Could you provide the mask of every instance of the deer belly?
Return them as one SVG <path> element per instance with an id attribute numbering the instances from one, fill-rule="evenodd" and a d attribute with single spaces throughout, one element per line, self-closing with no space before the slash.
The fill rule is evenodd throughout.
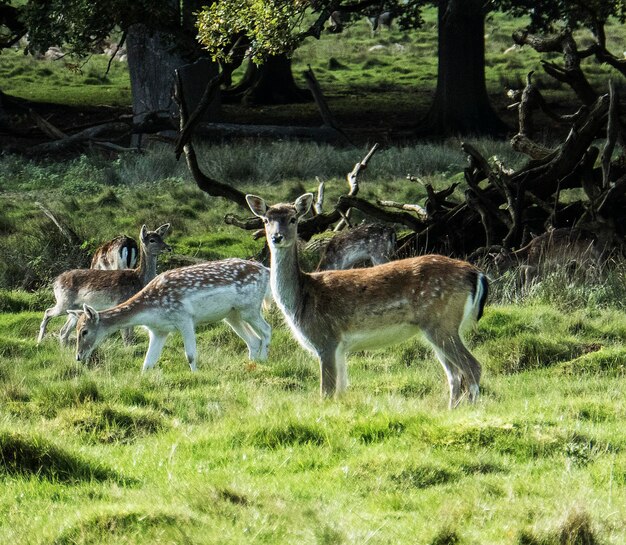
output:
<path id="1" fill-rule="evenodd" d="M 347 351 L 370 350 L 384 347 L 400 343 L 417 334 L 420 330 L 415 324 L 398 323 L 396 324 L 388 325 L 346 333 L 342 336 L 342 341 Z"/>
<path id="2" fill-rule="evenodd" d="M 107 309 L 115 306 L 124 300 L 114 296 L 109 292 L 98 291 L 86 289 L 79 290 L 74 304 L 71 308 L 80 308 L 84 302 L 99 311 Z"/>

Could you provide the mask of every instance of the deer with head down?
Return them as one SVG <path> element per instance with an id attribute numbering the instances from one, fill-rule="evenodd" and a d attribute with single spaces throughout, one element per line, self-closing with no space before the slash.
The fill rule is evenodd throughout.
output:
<path id="1" fill-rule="evenodd" d="M 90 267 L 92 269 L 110 270 L 129 269 L 135 268 L 139 254 L 138 245 L 134 239 L 125 235 L 120 235 L 98 247 L 93 255 Z"/>
<path id="2" fill-rule="evenodd" d="M 139 291 L 156 276 L 157 256 L 164 251 L 171 251 L 171 247 L 164 242 L 163 238 L 171 226 L 168 222 L 151 232 L 143 225 L 140 232 L 140 255 L 138 268 L 133 269 L 111 270 L 89 269 L 73 269 L 60 274 L 53 283 L 53 288 L 56 304 L 46 310 L 41 324 L 37 341 L 39 343 L 43 340 L 49 320 L 70 310 L 80 308 L 85 303 L 97 309 L 105 309 L 116 305 L 124 301 Z M 66 344 L 72 329 L 76 323 L 76 316 L 70 313 L 60 333 L 61 344 Z M 130 332 L 126 332 L 127 338 Z"/>
<path id="3" fill-rule="evenodd" d="M 348 385 L 346 357 L 349 353 L 402 342 L 421 331 L 432 346 L 447 376 L 450 393 L 449 406 L 456 407 L 463 395 L 462 388 L 468 388 L 469 400 L 474 401 L 478 398 L 481 368 L 479 363 L 466 347 L 461 336 L 461 329 L 481 318 L 489 286 L 486 277 L 469 263 L 437 255 L 429 255 L 387 263 L 370 268 L 306 273 L 299 266 L 297 244 L 297 223 L 311 208 L 313 195 L 307 192 L 291 204 L 278 204 L 268 207 L 262 198 L 247 194 L 246 199 L 253 213 L 262 219 L 271 255 L 270 282 L 273 296 L 298 342 L 319 358 L 321 374 L 321 392 L 323 396 L 340 395 Z"/>
<path id="4" fill-rule="evenodd" d="M 70 311 L 78 318 L 76 357 L 77 361 L 87 361 L 95 348 L 107 337 L 120 329 L 140 325 L 147 328 L 149 335 L 149 344 L 142 368 L 142 372 L 152 368 L 158 360 L 169 333 L 177 330 L 182 333 L 187 360 L 192 371 L 196 371 L 196 347 L 195 328 L 198 324 L 223 320 L 243 339 L 248 348 L 250 359 L 266 360 L 271 334 L 271 327 L 262 317 L 261 308 L 264 301 L 269 295 L 269 270 L 257 262 L 236 259 L 208 262 L 170 270 L 160 274 L 132 298 L 112 308 L 100 312 L 85 304 L 82 311 Z"/>

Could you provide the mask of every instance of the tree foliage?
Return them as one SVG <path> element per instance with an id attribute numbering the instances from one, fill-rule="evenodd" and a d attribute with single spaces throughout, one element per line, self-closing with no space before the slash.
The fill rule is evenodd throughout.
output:
<path id="1" fill-rule="evenodd" d="M 559 25 L 564 25 L 571 28 L 583 27 L 592 28 L 599 24 L 604 24 L 611 17 L 616 17 L 620 22 L 624 22 L 626 15 L 626 2 L 622 0 L 545 0 L 538 2 L 531 0 L 498 0 L 492 3 L 499 10 L 519 17 L 528 16 L 530 20 L 529 25 L 529 31 L 552 31 Z"/>
<path id="2" fill-rule="evenodd" d="M 13 6 L 6 1 L 0 0 L 0 15 L 12 13 L 24 32 L 28 32 L 28 42 L 27 51 L 31 53 L 45 50 L 52 46 L 61 46 L 72 54 L 81 57 L 89 54 L 94 47 L 116 31 L 124 31 L 134 24 L 139 23 L 145 24 L 155 30 L 161 30 L 180 35 L 181 6 L 185 3 L 172 2 L 172 0 L 136 0 L 132 2 L 121 0 L 110 0 L 103 2 L 96 0 L 28 0 L 17 6 Z M 4 17 L 0 21 L 3 27 L 7 28 L 8 24 Z"/>
<path id="3" fill-rule="evenodd" d="M 340 11 L 347 22 L 359 15 L 377 15 L 385 11 L 393 13 L 401 28 L 414 28 L 422 25 L 421 8 L 428 3 L 424 0 L 387 0 L 382 2 L 377 0 L 346 1 L 338 0 L 244 0 L 220 0 L 205 8 L 198 14 L 198 38 L 216 60 L 226 60 L 230 48 L 240 37 L 245 36 L 251 45 L 252 58 L 256 62 L 261 62 L 266 55 L 291 54 L 305 38 L 311 36 L 319 38 L 325 22 L 333 11 Z"/>

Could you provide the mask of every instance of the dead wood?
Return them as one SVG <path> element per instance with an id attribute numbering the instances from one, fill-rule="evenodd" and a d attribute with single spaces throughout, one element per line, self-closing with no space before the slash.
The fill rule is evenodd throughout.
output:
<path id="1" fill-rule="evenodd" d="M 25 150 L 25 154 L 32 155 L 57 154 L 74 147 L 87 145 L 93 142 L 103 141 L 107 141 L 113 138 L 118 138 L 126 136 L 131 132 L 128 124 L 120 122 L 112 122 L 99 125 L 85 129 L 75 134 L 69 135 L 57 140 L 36 145 Z"/>
<path id="2" fill-rule="evenodd" d="M 521 46 L 528 45 L 538 52 L 558 52 L 563 54 L 563 66 L 546 60 L 542 61 L 543 70 L 556 79 L 570 86 L 584 104 L 589 105 L 598 97 L 580 67 L 580 60 L 586 54 L 581 54 L 573 37 L 571 29 L 568 28 L 557 34 L 551 35 L 542 35 L 532 34 L 524 29 L 514 32 L 512 36 L 515 43 Z"/>

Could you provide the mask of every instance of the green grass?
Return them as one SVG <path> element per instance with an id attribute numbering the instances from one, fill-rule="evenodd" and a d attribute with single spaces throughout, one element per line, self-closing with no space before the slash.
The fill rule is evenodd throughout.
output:
<path id="1" fill-rule="evenodd" d="M 3 92 L 12 95 L 38 102 L 46 102 L 62 104 L 70 106 L 99 106 L 103 105 L 119 107 L 129 106 L 131 102 L 130 85 L 126 63 L 113 62 L 107 75 L 108 58 L 103 55 L 93 55 L 86 61 L 76 64 L 76 61 L 65 58 L 57 60 L 41 60 L 25 55 L 21 51 L 11 50 L 3 50 L 0 60 L 0 76 L 3 81 Z"/>
<path id="2" fill-rule="evenodd" d="M 549 360 L 529 361 L 514 370 L 501 368 L 508 347 L 520 343 L 532 330 L 541 343 L 570 338 L 577 323 L 588 325 L 573 344 L 596 343 L 602 351 L 620 351 L 624 338 L 605 331 L 626 330 L 626 317 L 614 311 L 581 311 L 560 321 L 550 306 L 490 306 L 471 343 L 484 364 L 483 395 L 478 404 L 447 411 L 444 375 L 421 339 L 383 352 L 359 353 L 350 359 L 351 390 L 340 400 L 320 401 L 316 363 L 295 344 L 275 310 L 268 316 L 275 330 L 269 362 L 249 365 L 243 345 L 224 325 L 202 327 L 199 336 L 200 370 L 193 376 L 186 367 L 180 337 L 172 337 L 156 370 L 141 377 L 139 369 L 147 341 L 144 335 L 130 349 L 114 338 L 105 343 L 95 364 L 87 366 L 74 362 L 69 350 L 61 350 L 52 337 L 37 348 L 34 341 L 40 313 L 25 311 L 0 315 L 0 335 L 15 346 L 0 361 L 0 480 L 1 541 L 16 543 L 96 543 L 114 539 L 119 543 L 185 542 L 190 543 L 390 543 L 560 543 L 561 534 L 588 530 L 599 543 L 622 543 L 626 532 L 626 456 L 621 423 L 626 413 L 622 373 L 608 366 L 580 368 L 576 351 L 547 352 Z M 489 343 L 504 345 L 496 353 Z"/>
<path id="3" fill-rule="evenodd" d="M 320 400 L 318 363 L 296 344 L 275 307 L 267 313 L 274 334 L 267 363 L 249 363 L 244 344 L 223 324 L 201 326 L 198 332 L 199 372 L 188 371 L 179 334 L 171 337 L 155 370 L 139 374 L 148 339 L 140 330 L 135 344 L 127 348 L 116 335 L 103 343 L 89 366 L 76 362 L 71 349 L 61 349 L 55 337 L 63 320 L 52 320 L 47 338 L 38 346 L 35 340 L 44 309 L 51 304 L 49 281 L 56 272 L 75 265 L 100 241 L 124 231 L 134 235 L 142 224 L 173 223 L 169 240 L 176 254 L 207 258 L 255 255 L 263 245 L 244 232 L 221 222 L 228 211 L 246 217 L 249 213 L 201 193 L 170 154 L 157 149 L 140 156 L 125 156 L 109 163 L 94 155 L 52 165 L 4 156 L 0 162 L 0 255 L 0 326 L 0 542 L 17 544 L 290 543 L 385 543 L 530 545 L 622 544 L 626 535 L 626 443 L 624 439 L 626 336 L 624 263 L 594 271 L 547 271 L 543 279 L 521 289 L 514 274 L 493 277 L 490 304 L 468 343 L 483 364 L 482 396 L 476 405 L 447 410 L 447 385 L 442 371 L 424 340 L 418 338 L 380 352 L 361 352 L 349 358 L 350 389 L 340 400 Z M 215 145 L 200 148 L 203 166 L 214 175 L 275 202 L 316 188 L 315 174 L 325 176 L 329 204 L 345 189 L 345 175 L 366 150 L 335 150 L 321 145 L 249 143 L 244 149 Z M 362 196 L 421 202 L 424 185 L 405 180 L 409 172 L 440 188 L 459 178 L 464 163 L 456 142 L 440 146 L 424 145 L 378 151 L 361 180 Z M 40 200 L 86 241 L 80 253 L 68 246 L 33 201 Z M 499 142 L 479 141 L 487 157 L 496 154 L 509 164 L 519 160 Z M 19 288 L 28 277 L 38 289 L 32 292 Z"/>

